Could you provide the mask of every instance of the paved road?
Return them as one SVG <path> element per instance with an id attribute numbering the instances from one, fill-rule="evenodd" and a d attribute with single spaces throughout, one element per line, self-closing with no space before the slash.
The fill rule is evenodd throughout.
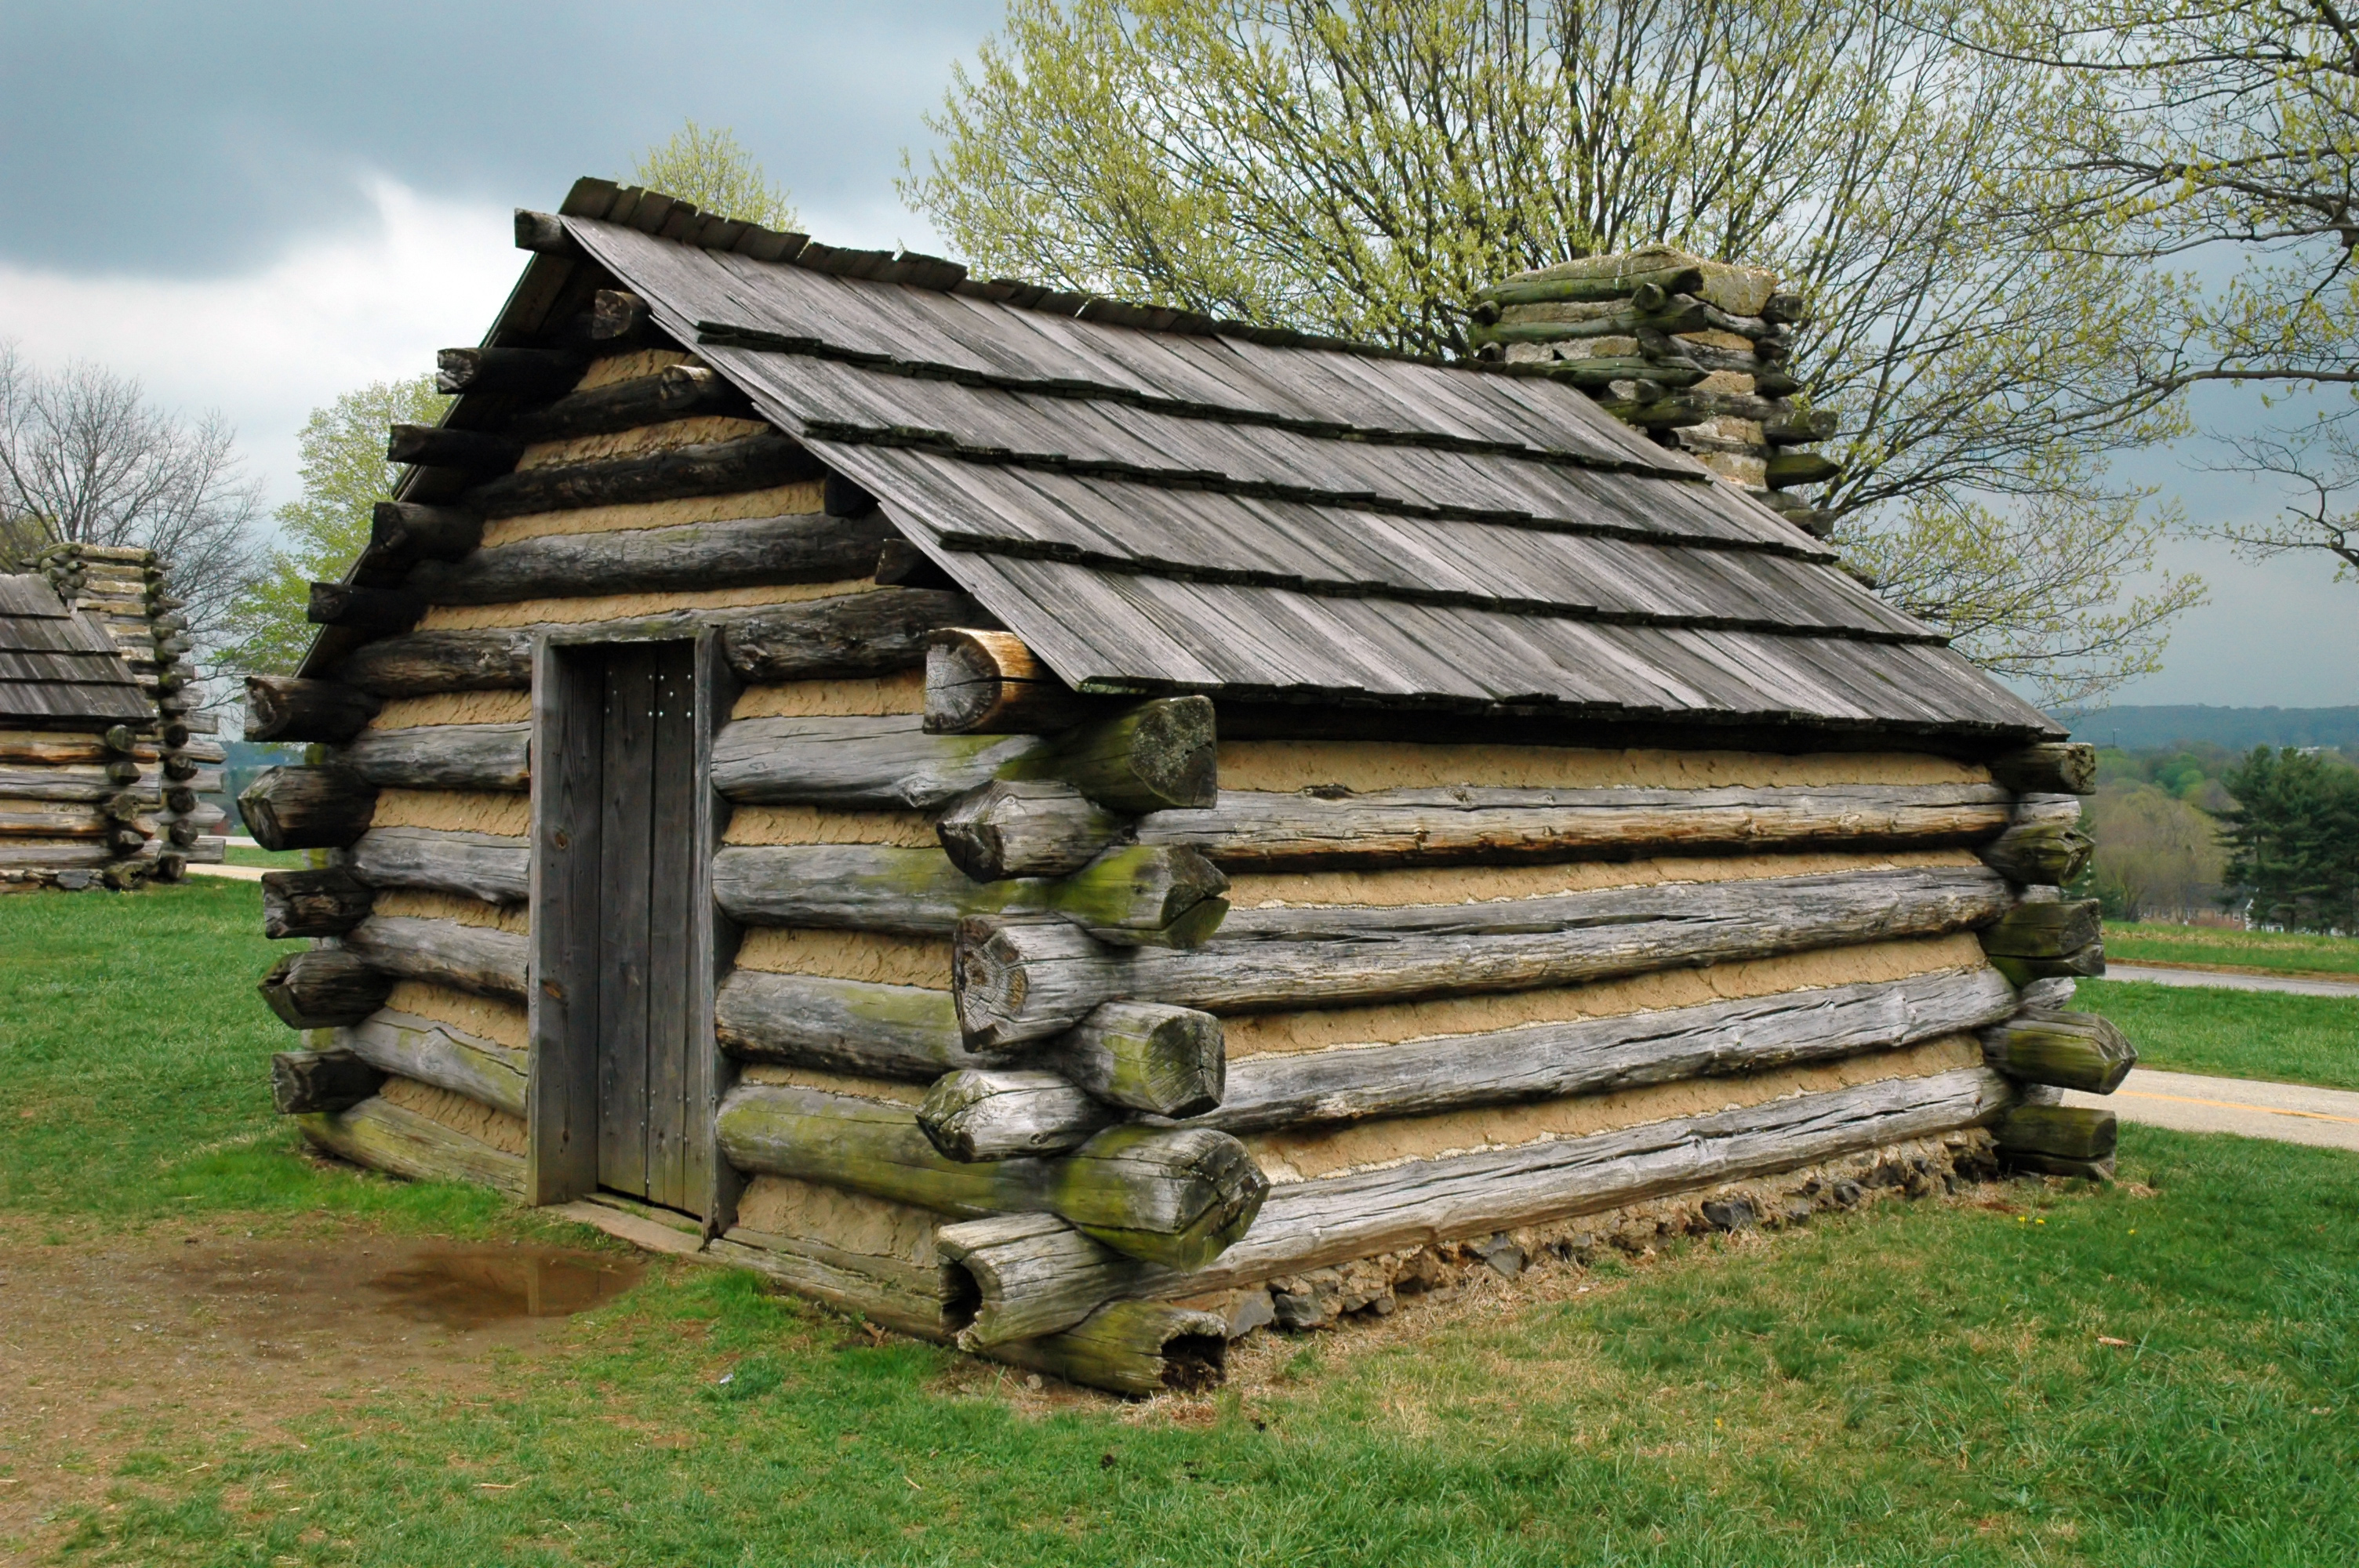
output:
<path id="1" fill-rule="evenodd" d="M 215 863 L 191 863 L 185 868 L 188 874 L 191 875 L 258 881 L 266 873 L 263 868 Z"/>
<path id="2" fill-rule="evenodd" d="M 2112 1108 L 2123 1121 L 2150 1124 L 2185 1131 L 2223 1132 L 2359 1152 L 2359 1093 L 2258 1081 L 2207 1076 L 2136 1068 L 2113 1095 L 2102 1097 L 2068 1091 L 2066 1104 Z"/>
<path id="3" fill-rule="evenodd" d="M 2359 979 L 2347 981 L 2300 977 L 2175 968 L 2109 962 L 2104 978 L 2111 980 L 2132 981 L 2185 987 L 2204 987 L 2246 990 L 2270 991 L 2359 999 Z"/>

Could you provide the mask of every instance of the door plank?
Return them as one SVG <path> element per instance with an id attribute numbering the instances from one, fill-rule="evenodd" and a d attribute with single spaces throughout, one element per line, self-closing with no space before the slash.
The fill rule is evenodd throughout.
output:
<path id="1" fill-rule="evenodd" d="M 649 1200 L 689 1212 L 701 1206 L 701 1193 L 690 1190 L 686 1155 L 690 1130 L 688 1059 L 691 1044 L 690 1018 L 692 942 L 690 919 L 695 819 L 693 791 L 696 778 L 693 643 L 656 644 L 650 804 L 647 1163 Z"/>
<path id="2" fill-rule="evenodd" d="M 617 1191 L 645 1197 L 647 1192 L 648 1014 L 652 762 L 654 757 L 655 653 L 647 646 L 615 648 L 606 665 L 602 803 L 600 1183 Z"/>

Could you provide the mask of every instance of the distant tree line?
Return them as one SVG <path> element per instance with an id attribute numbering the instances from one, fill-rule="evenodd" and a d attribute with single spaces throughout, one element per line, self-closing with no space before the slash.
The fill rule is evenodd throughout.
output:
<path id="1" fill-rule="evenodd" d="M 2232 907 L 2242 906 L 2253 923 L 2292 930 L 2359 932 L 2359 769 L 2332 753 L 2257 748 L 2222 781 L 2236 804 L 2222 814 L 2222 839 L 2227 849 L 2225 896 Z"/>

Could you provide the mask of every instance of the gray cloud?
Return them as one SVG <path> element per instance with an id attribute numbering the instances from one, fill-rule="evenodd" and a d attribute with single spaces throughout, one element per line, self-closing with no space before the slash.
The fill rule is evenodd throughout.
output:
<path id="1" fill-rule="evenodd" d="M 901 147 L 925 139 L 920 115 L 940 100 L 952 59 L 970 54 L 1000 17 L 998 0 L 873 0 L 864 5 L 572 0 L 566 5 L 416 0 L 396 7 L 269 0 L 229 5 L 0 0 L 0 259 L 44 269 L 188 277 L 249 272 L 303 237 L 364 225 L 374 217 L 364 182 L 375 172 L 450 198 L 551 205 L 578 174 L 613 174 L 687 118 L 733 128 L 838 243 L 882 243 L 922 234 L 890 191 Z"/>

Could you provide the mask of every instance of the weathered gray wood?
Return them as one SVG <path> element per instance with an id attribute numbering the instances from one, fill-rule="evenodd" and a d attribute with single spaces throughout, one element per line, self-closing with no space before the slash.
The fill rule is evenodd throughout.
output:
<path id="1" fill-rule="evenodd" d="M 2048 821 L 2019 822 L 1977 851 L 1981 860 L 2019 884 L 2060 886 L 2074 880 L 2085 867 L 2094 849 L 2093 840 L 2075 824 Z"/>
<path id="2" fill-rule="evenodd" d="M 374 891 L 345 869 L 327 869 L 266 872 L 261 880 L 264 908 L 264 935 L 270 939 L 281 939 L 340 935 L 367 915 L 374 900 Z"/>
<path id="3" fill-rule="evenodd" d="M 1120 1119 L 1120 1112 L 1083 1092 L 1057 1073 L 1035 1069 L 962 1069 L 947 1074 L 935 1083 L 918 1112 L 918 1123 L 937 1149 L 951 1159 L 967 1162 L 1060 1153 L 1079 1147 L 1098 1131 Z"/>
<path id="4" fill-rule="evenodd" d="M 1991 921 L 2013 897 L 1997 873 L 1976 867 L 1903 869 L 1694 885 L 1620 889 L 1477 904 L 1233 911 L 1220 938 L 1190 951 L 1111 950 L 1069 925 L 1013 925 L 981 916 L 961 923 L 954 948 L 954 988 L 962 1025 L 973 1048 L 990 1053 L 1071 1028 L 1097 1005 L 1114 1000 L 1161 1000 L 1218 1013 L 1360 1003 L 1465 991 L 1521 989 L 1965 928 Z"/>
<path id="5" fill-rule="evenodd" d="M 960 871 L 977 881 L 994 881 L 1018 877 L 1060 877 L 1079 870 L 1128 831 L 1131 819 L 1096 805 L 1069 784 L 1049 781 L 1020 782 L 995 782 L 959 799 L 935 824 L 940 843 Z"/>
<path id="6" fill-rule="evenodd" d="M 1995 1069 L 2016 1079 L 2097 1094 L 2109 1094 L 2117 1089 L 2137 1060 L 2136 1046 L 2111 1020 L 2096 1014 L 2026 1007 L 2006 1020 L 1981 1032 L 1987 1062 Z"/>
<path id="7" fill-rule="evenodd" d="M 1995 759 L 1988 764 L 1994 779 L 2002 785 L 2021 794 L 2051 793 L 2084 795 L 2094 792 L 2096 770 L 2095 747 L 2082 742 L 2051 742 L 2034 745 Z"/>
<path id="8" fill-rule="evenodd" d="M 1155 1302 L 1128 1301 L 1110 1303 L 1071 1330 L 1040 1338 L 1003 1343 L 984 1347 L 985 1356 L 1076 1383 L 1140 1398 L 1172 1392 L 1205 1392 L 1225 1381 L 1226 1322 L 1216 1314 Z"/>
<path id="9" fill-rule="evenodd" d="M 1022 1214 L 968 1220 L 938 1227 L 934 1238 L 948 1282 L 943 1297 L 954 1305 L 951 1327 L 962 1347 L 972 1350 L 1052 1334 L 1079 1324 L 1108 1302 L 1136 1294 L 1143 1282 L 1154 1277 L 1150 1269 L 1088 1238 L 1050 1214 Z"/>
<path id="10" fill-rule="evenodd" d="M 1788 849 L 1821 844 L 1886 848 L 1964 844 L 1999 833 L 2010 821 L 2013 797 L 1995 785 L 1850 785 L 1775 788 L 1414 789 L 1367 794 L 1223 791 L 1211 807 L 1150 813 L 1136 823 L 1139 842 L 1192 844 L 1227 868 L 1318 868 L 1450 862 L 1509 863 L 1645 853 L 1661 849 Z"/>
<path id="11" fill-rule="evenodd" d="M 373 914 L 343 936 L 344 952 L 384 975 L 429 981 L 484 995 L 513 1000 L 526 1000 L 528 946 L 526 936 L 446 920 Z M 353 1022 L 358 1019 L 337 1019 L 337 1022 Z"/>
<path id="12" fill-rule="evenodd" d="M 742 394 L 718 373 L 701 366 L 671 365 L 658 373 L 560 397 L 540 408 L 527 410 L 510 423 L 508 433 L 520 441 L 537 443 L 625 430 L 649 424 L 710 415 L 752 416 L 753 410 Z"/>
<path id="13" fill-rule="evenodd" d="M 677 591 L 841 579 L 864 576 L 888 527 L 880 518 L 851 522 L 813 513 L 639 529 L 550 535 L 484 547 L 454 563 L 423 562 L 410 575 L 408 588 L 430 603 L 464 605 L 500 603 L 549 597 Z"/>
<path id="14" fill-rule="evenodd" d="M 730 973 L 720 988 L 716 1004 L 717 1034 L 723 1048 L 740 1059 L 808 1065 L 913 1082 L 929 1082 L 944 1072 L 992 1064 L 965 1048 L 949 991 L 740 968 Z"/>
<path id="15" fill-rule="evenodd" d="M 926 665 L 925 727 L 929 732 L 947 734 L 1048 732 L 1068 729 L 1103 716 L 1109 699 L 1085 697 L 1073 691 L 1010 632 L 946 627 L 929 638 Z"/>
<path id="16" fill-rule="evenodd" d="M 118 826 L 127 828 L 153 806 L 145 799 L 117 791 L 98 803 L 63 802 L 31 799 L 0 799 L 0 838 L 105 838 Z"/>
<path id="17" fill-rule="evenodd" d="M 245 739 L 256 741 L 314 741 L 341 745 L 361 731 L 382 706 L 371 693 L 340 682 L 274 676 L 248 676 L 245 680 L 247 708 Z"/>
<path id="18" fill-rule="evenodd" d="M 817 1181 L 962 1217 L 1023 1212 L 1053 1212 L 1124 1254 L 1185 1269 L 1208 1260 L 1248 1228 L 1268 1186 L 1240 1143 L 1224 1134 L 1201 1129 L 1109 1128 L 1072 1152 L 1053 1158 L 962 1162 L 940 1154 L 919 1126 L 915 1108 L 794 1086 L 740 1084 L 725 1099 L 717 1123 L 722 1148 L 738 1168 Z"/>
<path id="19" fill-rule="evenodd" d="M 314 582 L 310 586 L 306 617 L 313 624 L 340 627 L 365 635 L 382 635 L 407 632 L 423 613 L 426 601 L 409 589 L 372 587 L 342 582 Z"/>
<path id="20" fill-rule="evenodd" d="M 304 1050 L 275 1054 L 272 1061 L 271 1084 L 275 1108 L 281 1115 L 343 1111 L 376 1094 L 386 1075 L 347 1050 L 321 1052 Z"/>
<path id="21" fill-rule="evenodd" d="M 504 436 L 485 432 L 398 422 L 391 425 L 386 457 L 391 462 L 467 470 L 479 473 L 504 473 L 513 469 L 522 451 L 521 444 Z"/>
<path id="22" fill-rule="evenodd" d="M 370 554 L 376 558 L 401 561 L 459 559 L 480 546 L 484 520 L 480 514 L 462 509 L 392 501 L 377 502 L 373 509 Z"/>
<path id="23" fill-rule="evenodd" d="M 1978 1067 L 1873 1083 L 1607 1132 L 1439 1157 L 1277 1186 L 1248 1235 L 1210 1266 L 1151 1281 L 1143 1290 L 1157 1295 L 1191 1295 L 1389 1251 L 1473 1238 L 1610 1209 L 1677 1192 L 1799 1167 L 1856 1152 L 1991 1121 L 2017 1100 L 2006 1078 Z"/>
<path id="24" fill-rule="evenodd" d="M 1192 1122 L 1239 1132 L 1374 1117 L 1415 1116 L 1527 1100 L 1614 1092 L 1642 1086 L 1833 1059 L 1983 1028 L 2016 1011 L 2014 989 L 1989 968 L 1930 974 L 1894 982 L 1855 984 L 1624 1015 L 1521 1026 L 1480 1033 L 1243 1058 L 1229 1065 L 1224 1098 Z"/>
<path id="25" fill-rule="evenodd" d="M 2019 903 L 1979 934 L 1987 954 L 2022 958 L 2056 958 L 2078 951 L 2102 939 L 2102 908 L 2095 900 Z"/>
<path id="26" fill-rule="evenodd" d="M 1223 1032 L 1218 1018 L 1194 1010 L 1148 1002 L 1114 1001 L 1099 1006 L 1071 1030 L 1024 1053 L 1023 1060 L 1055 1072 L 1105 1103 L 1169 1118 L 1194 1117 L 1213 1108 L 1224 1100 L 1226 1066 Z"/>
<path id="27" fill-rule="evenodd" d="M 935 736 L 925 734 L 915 715 L 868 718 L 779 718 L 739 719 L 724 728 L 715 741 L 713 785 L 725 798 L 743 804 L 803 804 L 853 808 L 930 809 L 990 783 L 1004 764 L 1041 748 L 1036 737 Z"/>
<path id="28" fill-rule="evenodd" d="M 599 979 L 596 958 L 600 896 L 603 683 L 592 661 L 554 643 L 543 643 L 536 651 L 531 682 L 536 748 L 541 759 L 541 776 L 532 796 L 532 968 L 536 980 L 527 1001 L 527 1026 L 534 1068 L 529 1084 L 527 1196 L 537 1206 L 567 1201 L 596 1189 L 598 1109 L 597 1082 Z"/>
<path id="29" fill-rule="evenodd" d="M 936 589 L 901 588 L 843 595 L 773 608 L 723 623 L 723 646 L 731 666 L 745 680 L 756 682 L 869 676 L 914 667 L 925 660 L 925 638 L 940 625 L 979 618 L 981 608 L 962 593 Z"/>
<path id="30" fill-rule="evenodd" d="M 1052 779 L 1067 783 L 1104 807 L 1130 813 L 1212 806 L 1217 797 L 1217 741 L 1213 706 L 1208 697 L 1190 696 L 1146 701 L 1116 715 L 1055 736 L 1003 768 L 1000 776 L 1012 779 Z"/>
<path id="31" fill-rule="evenodd" d="M 437 725 L 362 731 L 343 752 L 341 761 L 374 785 L 411 789 L 522 792 L 529 788 L 530 723 Z"/>
<path id="32" fill-rule="evenodd" d="M 323 1149 L 353 1162 L 411 1179 L 451 1181 L 490 1186 L 514 1198 L 524 1195 L 525 1160 L 377 1097 L 342 1113 L 308 1115 L 300 1119 L 305 1135 Z"/>
<path id="33" fill-rule="evenodd" d="M 377 790 L 349 770 L 338 767 L 281 767 L 264 770 L 238 798 L 239 814 L 259 845 L 272 850 L 341 847 L 351 843 L 366 830 L 375 807 Z"/>
<path id="34" fill-rule="evenodd" d="M 2071 953 L 2051 957 L 2026 957 L 2004 954 L 1988 954 L 1989 964 L 2020 989 L 2040 980 L 2102 977 L 2106 969 L 2103 943 L 2095 941 Z"/>
<path id="35" fill-rule="evenodd" d="M 756 490 L 820 478 L 823 468 L 798 443 L 778 435 L 758 435 L 732 441 L 679 448 L 658 453 L 532 469 L 506 474 L 466 493 L 462 504 L 489 517 Z"/>
<path id="36" fill-rule="evenodd" d="M 528 1052 L 501 1045 L 444 1023 L 383 1009 L 337 1033 L 339 1045 L 380 1069 L 450 1090 L 520 1118 L 527 1115 Z"/>
<path id="37" fill-rule="evenodd" d="M 2115 1113 L 2104 1108 L 2027 1104 L 2017 1106 L 1995 1125 L 1994 1135 L 2001 1159 L 2011 1164 L 2061 1174 L 2096 1174 L 2090 1167 L 2114 1157 L 2118 1139 Z"/>
<path id="38" fill-rule="evenodd" d="M 260 994 L 275 1013 L 290 1028 L 300 1030 L 332 1027 L 360 1022 L 381 1006 L 393 983 L 354 954 L 336 949 L 316 949 L 293 953 L 278 960 L 259 982 Z"/>
<path id="39" fill-rule="evenodd" d="M 336 671 L 341 680 L 376 697 L 390 697 L 462 691 L 530 689 L 535 633 L 532 628 L 501 628 L 482 630 L 416 632 L 364 644 L 344 659 Z"/>
<path id="40" fill-rule="evenodd" d="M 594 341 L 609 341 L 634 337 L 642 332 L 650 321 L 651 312 L 645 299 L 634 292 L 619 289 L 600 289 L 593 295 L 589 324 L 589 335 Z"/>
<path id="41" fill-rule="evenodd" d="M 1129 847 L 1112 850 L 1077 873 L 1060 880 L 1024 879 L 983 884 L 967 878 L 938 849 L 863 845 L 729 846 L 713 858 L 714 892 L 720 907 L 733 918 L 747 924 L 947 935 L 966 916 L 980 914 L 1057 914 L 1111 942 L 1184 945 L 1204 939 L 1225 914 L 1226 878 L 1193 849 Z"/>
<path id="42" fill-rule="evenodd" d="M 556 215 L 518 208 L 514 211 L 514 236 L 516 248 L 554 255 L 571 257 L 582 254 L 579 246 L 566 231 L 561 219 Z"/>
<path id="43" fill-rule="evenodd" d="M 781 1236 L 734 1227 L 706 1245 L 710 1257 L 758 1271 L 798 1292 L 879 1326 L 933 1340 L 947 1341 L 954 1335 L 943 1296 L 940 1271 L 907 1269 L 897 1260 L 853 1253 L 801 1237 Z"/>
<path id="44" fill-rule="evenodd" d="M 467 831 L 389 827 L 370 829 L 353 843 L 347 862 L 350 871 L 372 886 L 424 889 L 458 893 L 495 904 L 522 903 L 529 897 L 530 855 L 528 839 Z"/>

